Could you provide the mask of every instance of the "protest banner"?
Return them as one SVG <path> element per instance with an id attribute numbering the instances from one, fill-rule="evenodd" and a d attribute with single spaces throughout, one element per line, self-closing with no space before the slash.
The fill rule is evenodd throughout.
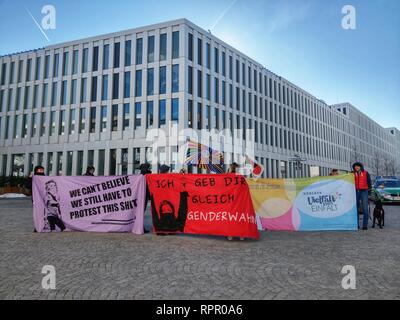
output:
<path id="1" fill-rule="evenodd" d="M 258 239 L 259 236 L 255 214 L 246 180 L 243 176 L 232 174 L 206 174 L 202 175 L 190 174 L 153 174 L 146 176 L 149 188 L 152 207 L 153 228 L 156 233 L 179 233 L 200 234 L 241 237 Z"/>
<path id="2" fill-rule="evenodd" d="M 55 226 L 55 230 L 64 229 L 68 231 L 115 232 L 131 232 L 137 234 L 143 234 L 143 219 L 146 181 L 144 176 L 139 175 L 98 177 L 86 176 L 59 176 L 51 177 L 34 175 L 33 180 L 33 214 L 35 229 L 39 232 L 50 232 Z"/>
<path id="3" fill-rule="evenodd" d="M 247 179 L 255 210 L 261 221 L 262 229 L 271 230 L 286 230 L 301 231 L 324 230 L 358 230 L 355 187 L 353 174 L 345 174 L 347 175 L 294 179 Z"/>

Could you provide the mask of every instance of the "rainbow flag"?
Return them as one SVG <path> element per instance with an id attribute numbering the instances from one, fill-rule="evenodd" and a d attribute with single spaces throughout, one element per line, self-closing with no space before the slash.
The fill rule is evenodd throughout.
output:
<path id="1" fill-rule="evenodd" d="M 220 151 L 212 149 L 212 148 L 203 144 L 190 140 L 188 140 L 187 145 L 186 159 L 184 163 L 186 165 L 191 165 L 217 173 L 224 173 L 223 164 L 224 166 L 224 160 L 223 155 Z"/>

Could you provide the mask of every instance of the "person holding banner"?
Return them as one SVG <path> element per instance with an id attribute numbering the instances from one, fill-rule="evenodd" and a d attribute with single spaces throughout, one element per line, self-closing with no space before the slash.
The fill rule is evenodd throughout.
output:
<path id="1" fill-rule="evenodd" d="M 352 166 L 355 180 L 356 195 L 357 207 L 357 212 L 362 211 L 363 217 L 363 225 L 362 230 L 368 230 L 368 222 L 369 214 L 368 209 L 369 203 L 368 196 L 368 192 L 372 187 L 371 178 L 368 172 L 364 168 L 363 164 L 359 162 L 355 162 Z"/>

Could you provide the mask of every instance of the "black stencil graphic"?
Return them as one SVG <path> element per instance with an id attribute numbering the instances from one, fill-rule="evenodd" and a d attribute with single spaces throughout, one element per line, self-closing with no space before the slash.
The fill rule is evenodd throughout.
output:
<path id="1" fill-rule="evenodd" d="M 189 195 L 187 191 L 180 192 L 180 197 L 178 213 L 176 216 L 175 212 L 175 208 L 171 202 L 167 200 L 162 200 L 158 212 L 155 205 L 154 198 L 153 194 L 150 195 L 153 223 L 156 233 L 157 231 L 164 232 L 183 232 L 185 225 L 188 212 L 188 199 Z"/>

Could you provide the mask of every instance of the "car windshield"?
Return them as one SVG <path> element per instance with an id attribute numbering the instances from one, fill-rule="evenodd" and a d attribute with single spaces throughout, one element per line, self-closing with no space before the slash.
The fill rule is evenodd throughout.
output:
<path id="1" fill-rule="evenodd" d="M 379 181 L 376 183 L 376 187 L 381 187 L 383 186 L 385 188 L 400 188 L 400 181 Z"/>

